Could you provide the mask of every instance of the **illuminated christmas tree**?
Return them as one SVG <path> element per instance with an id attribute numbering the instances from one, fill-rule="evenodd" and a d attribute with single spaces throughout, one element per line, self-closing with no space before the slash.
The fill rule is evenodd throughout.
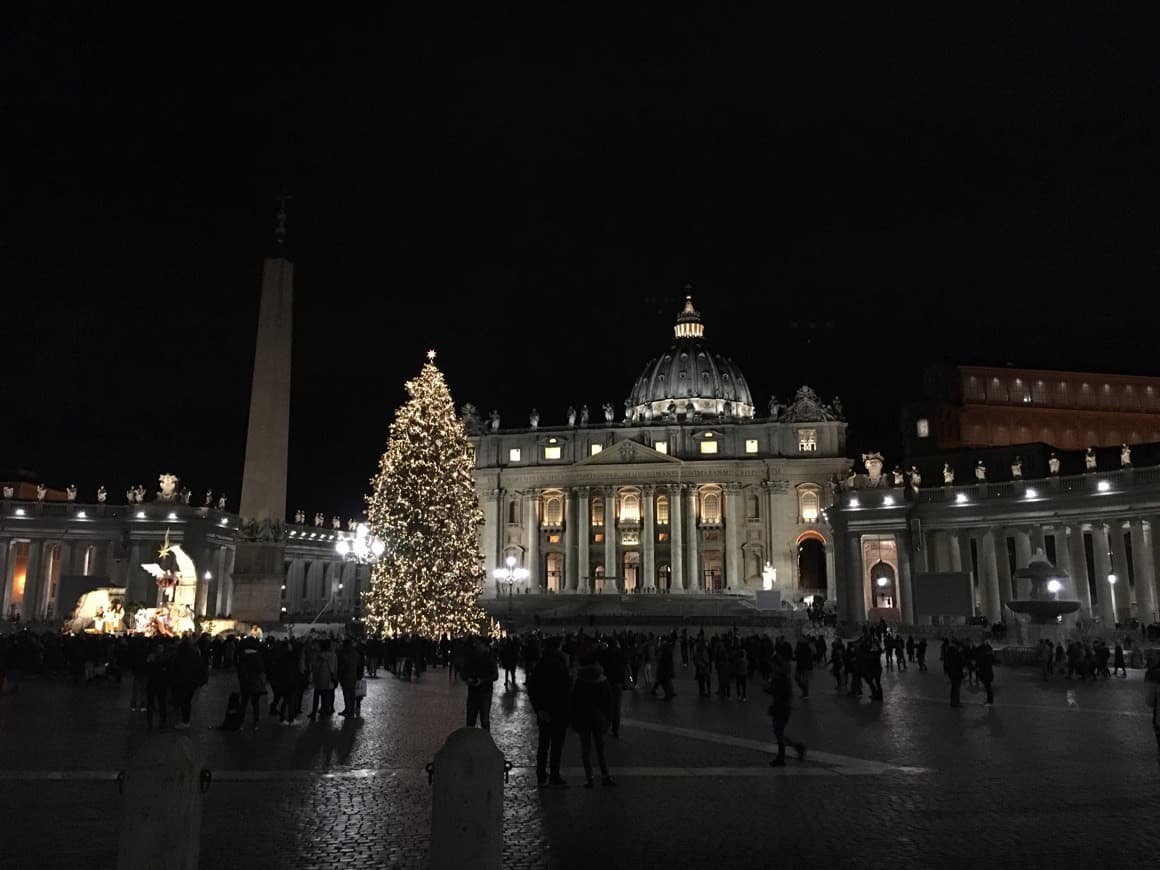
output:
<path id="1" fill-rule="evenodd" d="M 369 589 L 363 595 L 365 625 L 370 635 L 418 634 L 433 638 L 445 632 L 460 635 L 485 631 L 486 616 L 477 604 L 485 574 L 480 563 L 478 533 L 483 517 L 473 479 L 473 465 L 464 426 L 456 414 L 449 390 L 431 352 L 418 377 L 405 384 L 410 399 L 398 410 L 367 501 L 370 531 L 386 544 L 383 554 L 373 567 Z"/>

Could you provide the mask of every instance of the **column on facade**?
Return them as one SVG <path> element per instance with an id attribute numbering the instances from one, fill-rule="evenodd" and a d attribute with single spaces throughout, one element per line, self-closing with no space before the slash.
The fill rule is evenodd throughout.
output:
<path id="1" fill-rule="evenodd" d="M 578 492 L 578 515 L 577 532 L 579 552 L 578 572 L 579 576 L 579 592 L 590 593 L 593 587 L 590 566 L 591 524 L 591 514 L 588 487 L 579 487 Z"/>
<path id="2" fill-rule="evenodd" d="M 1030 528 L 1030 543 L 1032 554 L 1039 552 L 1046 554 L 1045 533 L 1042 525 L 1037 523 Z"/>
<path id="3" fill-rule="evenodd" d="M 687 523 L 685 567 L 688 590 L 694 592 L 704 592 L 703 576 L 698 556 L 698 539 L 700 534 L 698 524 L 698 494 L 695 486 L 690 485 L 686 492 Z"/>
<path id="4" fill-rule="evenodd" d="M 502 489 L 490 489 L 485 491 L 483 500 L 484 520 L 481 547 L 484 559 L 485 578 L 486 588 L 494 590 L 494 573 L 498 566 L 497 559 L 499 528 L 499 512 Z"/>
<path id="5" fill-rule="evenodd" d="M 1010 561 L 1008 549 L 1008 530 L 1002 526 L 995 530 L 996 564 L 1001 618 L 1006 620 L 1008 613 L 1004 606 L 1012 597 L 1012 578 Z"/>
<path id="6" fill-rule="evenodd" d="M 1070 579 L 1071 587 L 1070 592 L 1081 605 L 1080 614 L 1090 619 L 1095 615 L 1089 582 L 1083 528 L 1081 524 L 1074 524 L 1067 527 L 1067 547 L 1070 565 Z"/>
<path id="7" fill-rule="evenodd" d="M 742 559 L 740 536 L 744 522 L 741 492 L 737 484 L 726 484 L 724 488 L 725 502 L 725 561 L 726 584 L 729 589 L 735 591 L 744 587 L 744 569 Z"/>
<path id="8" fill-rule="evenodd" d="M 1157 620 L 1157 597 L 1155 579 L 1155 568 L 1152 549 L 1151 529 L 1146 527 L 1142 519 L 1133 519 L 1130 524 L 1131 540 L 1135 578 L 1135 588 L 1137 604 L 1137 616 L 1146 626 Z"/>
<path id="9" fill-rule="evenodd" d="M 915 625 L 915 612 L 913 596 L 913 589 L 912 566 L 907 536 L 903 533 L 898 533 L 895 537 L 899 574 L 899 600 L 898 605 L 901 622 L 908 625 Z"/>
<path id="10" fill-rule="evenodd" d="M 656 592 L 655 550 L 656 533 L 655 528 L 655 487 L 649 485 L 642 487 L 643 512 L 642 535 L 641 545 L 642 557 L 643 588 L 646 593 Z"/>
<path id="11" fill-rule="evenodd" d="M 618 589 L 621 581 L 616 559 L 616 536 L 615 513 L 616 492 L 615 487 L 607 487 L 604 491 L 604 524 L 603 528 L 604 542 L 604 583 L 605 591 L 612 591 Z"/>
<path id="12" fill-rule="evenodd" d="M 219 547 L 216 554 L 214 572 L 217 582 L 214 609 L 214 615 L 225 614 L 226 566 L 226 548 Z M 289 599 L 290 586 L 287 581 L 287 593 L 285 597 Z"/>
<path id="13" fill-rule="evenodd" d="M 960 534 L 962 534 L 956 530 L 946 532 L 946 541 L 948 550 L 949 564 L 949 570 L 953 572 L 959 572 L 964 571 Z"/>
<path id="14" fill-rule="evenodd" d="M 565 578 L 564 589 L 569 592 L 577 592 L 578 584 L 578 545 L 579 537 L 576 519 L 577 515 L 577 494 L 575 489 L 569 488 L 565 494 Z"/>
<path id="15" fill-rule="evenodd" d="M 1127 615 L 1115 613 L 1115 600 L 1109 589 L 1108 576 L 1111 572 L 1110 544 L 1107 526 L 1102 523 L 1095 523 L 1092 527 L 1093 558 L 1095 573 L 1095 583 L 1098 609 L 1103 623 L 1109 627 L 1113 627 L 1118 617 Z"/>
<path id="16" fill-rule="evenodd" d="M 0 539 L 0 619 L 6 618 L 11 597 L 10 554 L 12 543 L 10 539 Z"/>
<path id="17" fill-rule="evenodd" d="M 839 602 L 840 610 L 846 621 L 861 624 L 866 620 L 865 584 L 863 574 L 863 558 L 861 536 L 855 533 L 849 533 L 846 542 L 847 555 L 845 560 L 846 575 L 843 587 L 844 594 L 840 596 Z"/>
<path id="18" fill-rule="evenodd" d="M 526 537 L 525 546 L 525 567 L 529 572 L 529 589 L 535 592 L 541 591 L 544 587 L 544 571 L 540 563 L 539 549 L 540 537 L 540 527 L 539 492 L 533 489 L 525 491 L 523 509 L 522 513 Z"/>
<path id="19" fill-rule="evenodd" d="M 982 595 L 983 611 L 989 622 L 993 624 L 1002 620 L 1002 602 L 1000 591 L 995 530 L 987 528 L 982 531 L 979 543 L 979 579 Z"/>
<path id="20" fill-rule="evenodd" d="M 681 485 L 670 485 L 668 489 L 669 505 L 671 585 L 669 590 L 673 593 L 680 593 L 684 591 L 684 576 L 683 525 L 682 520 L 683 508 L 682 489 Z"/>
<path id="21" fill-rule="evenodd" d="M 1124 539 L 1124 530 L 1121 521 L 1115 520 L 1109 524 L 1110 549 L 1113 555 L 1112 560 L 1112 573 L 1117 574 L 1117 582 L 1112 590 L 1108 590 L 1113 593 L 1119 620 L 1125 621 L 1132 615 L 1131 610 L 1132 590 L 1129 578 L 1127 551 Z M 1133 565 L 1134 571 L 1137 566 Z"/>
<path id="22" fill-rule="evenodd" d="M 22 610 L 22 615 L 25 620 L 34 621 L 40 619 L 40 603 L 42 592 L 43 573 L 41 556 L 44 545 L 44 541 L 30 541 L 29 546 L 29 552 L 26 570 L 26 576 Z"/>
<path id="23" fill-rule="evenodd" d="M 1016 570 L 1024 568 L 1030 563 L 1033 554 L 1031 541 L 1030 530 L 1021 528 L 1013 529 L 1013 536 L 1015 544 L 1016 558 Z M 1030 596 L 1029 580 L 1016 580 L 1016 587 L 1014 593 L 1016 599 L 1025 600 Z"/>

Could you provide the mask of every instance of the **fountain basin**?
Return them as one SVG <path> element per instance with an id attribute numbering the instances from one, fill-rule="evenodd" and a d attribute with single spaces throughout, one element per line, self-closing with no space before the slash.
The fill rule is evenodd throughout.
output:
<path id="1" fill-rule="evenodd" d="M 1047 600 L 1019 600 L 1009 601 L 1006 605 L 1012 612 L 1029 616 L 1031 624 L 1042 625 L 1057 623 L 1057 617 L 1073 613 L 1080 609 L 1080 601 L 1064 601 L 1049 599 Z"/>

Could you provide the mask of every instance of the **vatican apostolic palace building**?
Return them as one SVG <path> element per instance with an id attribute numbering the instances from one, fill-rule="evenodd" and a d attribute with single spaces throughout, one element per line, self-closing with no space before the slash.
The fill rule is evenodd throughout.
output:
<path id="1" fill-rule="evenodd" d="M 485 517 L 480 543 L 489 580 L 484 595 L 566 594 L 570 595 L 752 593 L 764 589 L 787 592 L 796 599 L 815 594 L 833 598 L 835 573 L 830 535 L 822 516 L 829 480 L 850 468 L 845 455 L 846 426 L 837 403 L 825 404 L 806 386 L 785 407 L 772 400 L 760 416 L 743 372 L 733 360 L 708 348 L 705 325 L 690 296 L 677 318 L 672 346 L 645 365 L 621 408 L 606 403 L 597 414 L 568 408 L 565 425 L 542 425 L 537 410 L 519 427 L 503 427 L 495 411 L 485 421 L 468 405 L 463 413 L 476 454 L 476 478 Z"/>

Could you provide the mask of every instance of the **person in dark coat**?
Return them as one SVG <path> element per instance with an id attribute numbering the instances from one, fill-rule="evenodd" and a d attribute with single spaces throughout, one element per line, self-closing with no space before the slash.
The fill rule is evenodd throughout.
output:
<path id="1" fill-rule="evenodd" d="M 486 731 L 490 731 L 490 710 L 492 703 L 494 684 L 498 679 L 499 674 L 496 659 L 486 637 L 477 637 L 465 659 L 462 675 L 468 687 L 466 710 L 466 727 L 474 727 L 478 718 L 481 728 Z"/>
<path id="2" fill-rule="evenodd" d="M 586 777 L 585 787 L 593 788 L 591 749 L 595 743 L 597 759 L 602 775 L 602 784 L 608 788 L 616 785 L 608 770 L 604 748 L 604 734 L 611 720 L 612 690 L 599 662 L 593 656 L 585 656 L 581 660 L 572 694 L 571 709 L 572 724 L 580 739 L 582 760 Z"/>
<path id="3" fill-rule="evenodd" d="M 622 694 L 626 684 L 626 664 L 618 640 L 613 636 L 606 642 L 602 642 L 597 645 L 597 657 L 601 664 L 612 691 L 612 699 L 613 703 L 611 721 L 611 734 L 615 739 L 619 736 L 621 713 Z"/>
<path id="4" fill-rule="evenodd" d="M 994 652 L 991 646 L 984 641 L 976 648 L 974 657 L 975 661 L 976 675 L 986 691 L 986 698 L 985 705 L 993 705 L 994 701 L 993 687 L 994 671 Z"/>
<path id="5" fill-rule="evenodd" d="M 147 703 L 146 710 L 147 727 L 152 729 L 154 712 L 158 710 L 161 728 L 166 727 L 169 687 L 170 651 L 165 641 L 158 639 L 153 641 L 147 653 L 145 662 Z"/>
<path id="6" fill-rule="evenodd" d="M 537 717 L 538 733 L 536 769 L 538 785 L 566 786 L 560 774 L 561 755 L 569 721 L 571 679 L 565 657 L 561 650 L 558 638 L 549 638 L 545 645 L 545 652 L 528 679 L 529 698 Z"/>
<path id="7" fill-rule="evenodd" d="M 356 700 L 355 691 L 358 680 L 363 678 L 365 671 L 365 659 L 350 637 L 343 641 L 342 647 L 338 655 L 338 679 L 343 694 L 344 708 L 340 715 L 348 718 L 355 715 Z"/>
<path id="8" fill-rule="evenodd" d="M 773 767 L 785 767 L 785 746 L 788 741 L 794 747 L 799 759 L 804 759 L 807 748 L 804 743 L 787 737 L 785 731 L 792 709 L 793 690 L 790 673 L 790 654 L 785 648 L 779 646 L 775 651 L 770 684 L 766 690 L 772 697 L 772 702 L 768 710 L 772 723 L 778 749 L 776 757 L 768 763 Z"/>
<path id="9" fill-rule="evenodd" d="M 253 717 L 252 728 L 257 729 L 259 724 L 260 706 L 263 696 L 267 694 L 264 660 L 256 640 L 248 637 L 239 648 L 237 666 L 241 703 L 244 712 L 248 701 L 252 707 Z"/>
<path id="10" fill-rule="evenodd" d="M 206 682 L 207 672 L 202 658 L 191 638 L 185 637 L 178 643 L 170 669 L 170 688 L 174 705 L 180 713 L 181 721 L 174 726 L 185 730 L 190 727 L 192 700 L 195 690 Z"/>
<path id="11" fill-rule="evenodd" d="M 649 693 L 655 695 L 657 687 L 663 689 L 664 693 L 662 700 L 670 701 L 676 694 L 673 688 L 673 681 L 675 674 L 674 652 L 672 643 L 666 639 L 660 644 L 657 656 L 657 668 L 654 681 Z"/>
<path id="12" fill-rule="evenodd" d="M 960 649 L 957 643 L 951 642 L 946 645 L 943 654 L 944 671 L 950 682 L 950 707 L 961 707 L 960 692 L 964 674 L 964 660 Z"/>

